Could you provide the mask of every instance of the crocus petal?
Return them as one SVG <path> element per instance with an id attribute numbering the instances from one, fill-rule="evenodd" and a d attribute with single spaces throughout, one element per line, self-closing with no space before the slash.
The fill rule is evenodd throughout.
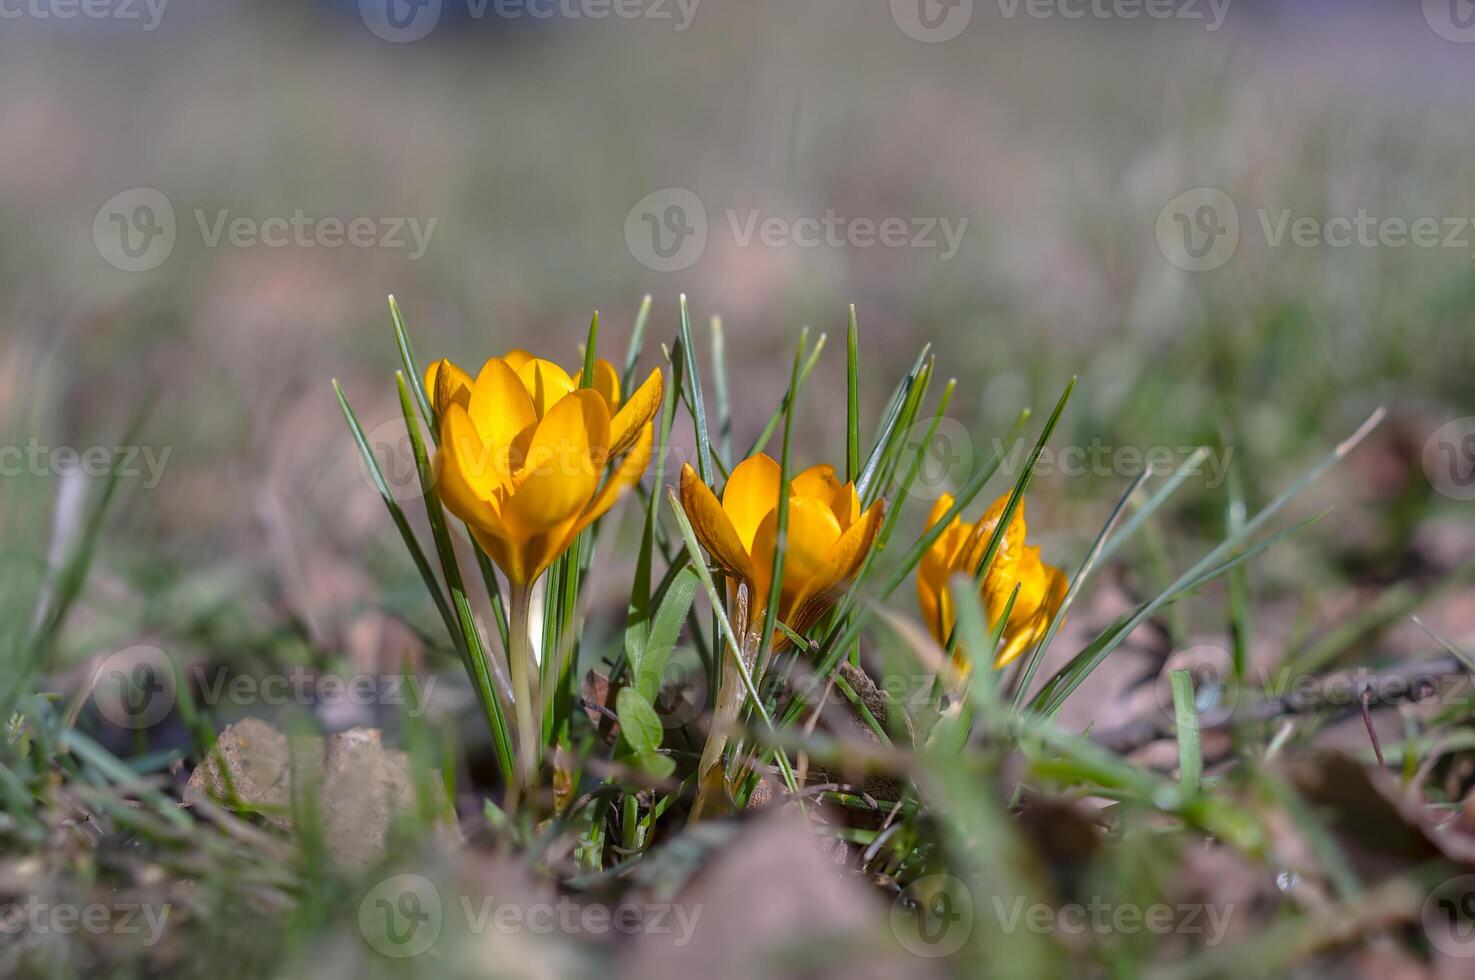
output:
<path id="1" fill-rule="evenodd" d="M 431 364 L 426 370 L 423 381 L 425 391 L 438 417 L 444 415 L 451 402 L 459 402 L 464 408 L 468 404 L 473 381 L 466 372 L 448 360 L 442 359 Z"/>
<path id="2" fill-rule="evenodd" d="M 754 570 L 750 558 L 723 507 L 690 464 L 683 464 L 680 481 L 680 494 L 683 507 L 698 539 L 713 560 L 730 574 L 749 583 L 753 582 Z"/>
<path id="3" fill-rule="evenodd" d="M 777 507 L 779 499 L 781 469 L 778 463 L 766 455 L 760 453 L 741 462 L 732 471 L 723 491 L 722 508 L 730 520 L 745 551 L 752 554 L 754 539 L 760 525 Z"/>
<path id="4" fill-rule="evenodd" d="M 610 456 L 615 458 L 629 449 L 645 425 L 653 419 L 660 405 L 663 395 L 663 377 L 659 369 L 655 369 L 615 414 L 611 422 Z M 596 391 L 600 379 L 596 376 Z"/>
<path id="5" fill-rule="evenodd" d="M 609 360 L 599 359 L 595 361 L 593 382 L 591 387 L 604 398 L 612 416 L 617 412 L 621 404 L 621 390 L 619 374 Z"/>
<path id="6" fill-rule="evenodd" d="M 518 368 L 517 372 L 533 404 L 537 417 L 542 418 L 560 401 L 577 387 L 573 378 L 558 365 L 552 362 L 537 358 L 532 358 Z"/>
<path id="7" fill-rule="evenodd" d="M 826 555 L 823 564 L 824 579 L 813 583 L 813 592 L 827 592 L 852 580 L 858 573 L 878 534 L 885 514 L 884 503 L 878 500 L 864 512 L 860 519 L 847 528 Z"/>
<path id="8" fill-rule="evenodd" d="M 518 376 L 510 365 L 502 359 L 492 358 L 486 362 L 479 373 L 471 392 L 468 412 L 485 442 L 497 448 L 511 446 L 517 434 L 537 421 L 532 402 Z"/>
<path id="9" fill-rule="evenodd" d="M 605 514 L 617 501 L 624 491 L 641 480 L 653 455 L 654 425 L 648 422 L 637 438 L 633 449 L 617 466 L 588 508 L 579 518 L 572 532 L 576 535 L 585 527 Z"/>
<path id="10" fill-rule="evenodd" d="M 826 463 L 808 468 L 791 480 L 791 492 L 798 496 L 813 497 L 824 501 L 830 506 L 842 528 L 848 527 L 859 514 L 858 500 L 853 485 L 842 485 L 836 477 L 834 467 Z M 851 509 L 852 499 L 856 507 Z"/>
<path id="11" fill-rule="evenodd" d="M 877 500 L 862 517 L 843 532 L 825 555 L 819 567 L 797 591 L 792 601 L 793 615 L 797 620 L 810 620 L 802 625 L 804 629 L 831 607 L 858 573 L 877 536 L 884 517 L 884 504 Z M 802 627 L 786 618 L 787 622 L 798 632 Z"/>
<path id="12" fill-rule="evenodd" d="M 1064 572 L 1039 560 L 1039 548 L 1027 548 L 1020 562 L 1019 593 L 1011 612 L 995 662 L 996 667 L 1006 666 L 1040 641 L 1060 607 L 1068 587 Z M 991 611 L 990 615 L 996 617 L 1002 615 L 1001 607 L 997 613 Z M 1002 604 L 1007 606 L 1007 593 Z M 1009 592 L 1014 591 L 1011 583 Z"/>
<path id="13" fill-rule="evenodd" d="M 842 534 L 840 526 L 827 502 L 811 497 L 791 497 L 789 503 L 782 593 L 787 600 L 797 594 L 802 586 L 822 571 L 827 556 Z M 765 519 L 755 535 L 751 552 L 754 565 L 761 579 L 770 579 L 776 543 L 778 514 L 776 509 Z M 759 581 L 760 591 L 765 583 Z"/>
<path id="14" fill-rule="evenodd" d="M 1009 497 L 1007 493 L 997 498 L 950 558 L 951 568 L 973 575 L 985 555 L 989 542 L 1005 509 Z M 1024 501 L 1022 499 L 1005 533 L 988 571 L 988 576 L 1015 577 L 1027 534 Z"/>
<path id="15" fill-rule="evenodd" d="M 465 409 L 453 402 L 442 421 L 441 446 L 435 458 L 436 491 L 446 508 L 473 527 L 482 527 L 500 532 L 502 525 L 499 517 L 498 499 L 507 482 L 504 469 L 491 461 L 492 452 L 483 441 Z"/>
<path id="16" fill-rule="evenodd" d="M 538 424 L 528 448 L 524 469 L 517 475 L 518 485 L 503 507 L 503 522 L 528 539 L 548 532 L 581 512 L 594 496 L 603 462 L 602 446 L 608 440 L 608 415 L 603 399 L 590 389 L 573 392 L 552 406 Z"/>
<path id="17" fill-rule="evenodd" d="M 525 350 L 521 349 L 512 349 L 505 354 L 502 359 L 508 363 L 515 371 L 520 371 L 525 364 L 534 359 L 532 354 Z"/>

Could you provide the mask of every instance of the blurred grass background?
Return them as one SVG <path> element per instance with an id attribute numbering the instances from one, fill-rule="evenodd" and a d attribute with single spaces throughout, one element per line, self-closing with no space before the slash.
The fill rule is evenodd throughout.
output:
<path id="1" fill-rule="evenodd" d="M 739 445 L 753 436 L 782 392 L 792 338 L 805 323 L 832 336 L 798 419 L 800 463 L 838 459 L 843 449 L 843 327 L 847 302 L 859 307 L 868 419 L 925 340 L 961 387 L 953 411 L 976 459 L 1027 403 L 1043 410 L 1072 373 L 1082 379 L 1056 445 L 1230 449 L 1251 506 L 1266 499 L 1382 403 L 1393 420 L 1306 508 L 1338 504 L 1337 514 L 1260 565 L 1258 593 L 1294 595 L 1448 571 L 1463 555 L 1470 504 L 1438 494 L 1420 466 L 1428 437 L 1444 421 L 1473 414 L 1475 231 L 1462 248 L 1267 247 L 1256 210 L 1316 216 L 1475 216 L 1468 47 L 1440 38 L 1412 5 L 1232 3 L 1218 31 L 1197 20 L 1036 19 L 979 3 L 961 36 L 940 45 L 913 40 L 883 3 L 702 0 L 685 31 L 662 19 L 445 17 L 426 40 L 395 45 L 373 36 L 353 4 L 239 2 L 168 5 L 155 31 L 115 21 L 11 19 L 0 34 L 0 294 L 4 294 L 0 421 L 11 445 L 110 446 L 142 401 L 157 399 L 143 440 L 168 458 L 162 481 L 126 480 L 72 647 L 83 658 L 160 630 L 223 657 L 347 655 L 357 662 L 392 662 L 419 642 L 397 619 L 429 624 L 423 592 L 358 464 L 327 383 L 339 377 L 369 426 L 396 417 L 385 293 L 397 294 L 423 358 L 448 355 L 470 364 L 513 346 L 534 346 L 572 363 L 592 309 L 602 310 L 608 341 L 620 351 L 642 294 L 654 294 L 653 339 L 672 336 L 678 292 L 690 294 L 696 316 L 723 316 Z M 968 225 L 958 254 L 944 261 L 935 249 L 741 246 L 727 228 L 727 209 L 773 216 L 945 217 Z M 274 216 L 436 220 L 429 249 L 206 247 L 195 213 L 212 223 L 222 210 L 259 221 Z M 1172 265 L 1154 237 L 1160 211 L 1182 190 L 1221 187 L 1239 209 L 1240 247 L 1222 268 L 1191 274 Z M 178 244 L 158 269 L 123 273 L 103 259 L 91 230 L 104 201 L 139 186 L 163 192 L 177 213 Z M 681 272 L 652 272 L 626 244 L 626 219 L 645 196 L 667 186 L 694 191 L 711 220 L 705 253 Z M 1029 515 L 1048 552 L 1074 563 L 1132 472 L 1041 477 Z M 11 493 L 0 531 L 18 577 L 44 564 L 57 497 L 53 474 L 28 474 Z M 1224 488 L 1192 494 L 1169 546 L 1190 551 L 1223 534 Z"/>

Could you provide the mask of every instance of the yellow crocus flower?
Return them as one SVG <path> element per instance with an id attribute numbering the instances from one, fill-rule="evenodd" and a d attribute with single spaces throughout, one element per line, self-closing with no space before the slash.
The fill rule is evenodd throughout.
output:
<path id="1" fill-rule="evenodd" d="M 817 465 L 802 472 L 790 480 L 787 543 L 777 618 L 797 633 L 805 632 L 832 606 L 854 578 L 874 542 L 884 514 L 884 504 L 878 500 L 863 512 L 854 483 L 840 484 L 831 465 Z M 688 463 L 682 467 L 681 499 L 697 537 L 713 560 L 739 583 L 748 586 L 748 628 L 760 622 L 770 588 L 776 537 L 781 467 L 765 454 L 757 454 L 734 467 L 719 501 Z"/>
<path id="2" fill-rule="evenodd" d="M 426 373 L 425 383 L 440 423 L 441 445 L 435 459 L 436 486 L 446 508 L 466 522 L 476 539 L 515 587 L 529 585 L 568 547 L 585 527 L 608 511 L 622 493 L 641 478 L 651 458 L 654 416 L 662 397 L 662 375 L 655 369 L 628 400 L 622 400 L 618 376 L 608 361 L 597 361 L 592 388 L 580 389 L 573 376 L 555 363 L 514 350 L 505 357 L 489 359 L 475 379 L 447 360 L 434 363 Z M 622 459 L 601 487 L 601 476 L 608 461 Z"/>
<path id="3" fill-rule="evenodd" d="M 1025 503 L 1021 500 L 983 582 L 981 594 L 990 622 L 998 623 L 1017 584 L 1020 591 L 1005 626 L 994 667 L 1006 667 L 1042 639 L 1063 601 L 1068 585 L 1062 570 L 1041 561 L 1039 547 L 1026 546 Z M 969 524 L 956 517 L 925 553 L 916 571 L 921 612 L 935 641 L 945 646 L 956 622 L 948 581 L 955 574 L 974 575 L 1010 496 L 1006 493 L 993 502 L 978 524 Z M 935 504 L 926 524 L 930 530 L 954 505 L 954 498 L 945 493 Z M 960 666 L 966 668 L 969 661 L 960 647 L 954 655 Z"/>
<path id="4" fill-rule="evenodd" d="M 508 659 L 518 731 L 518 762 L 522 784 L 530 785 L 540 763 L 540 712 L 528 631 L 533 582 L 572 545 L 582 530 L 607 512 L 623 492 L 642 478 L 652 456 L 654 416 L 662 398 L 663 380 L 658 369 L 627 399 L 622 399 L 617 373 L 608 362 L 597 361 L 591 388 L 580 388 L 572 376 L 555 363 L 514 350 L 505 357 L 488 359 L 475 379 L 445 359 L 428 369 L 424 381 L 440 426 L 440 445 L 434 464 L 437 493 L 447 509 L 465 522 L 478 543 L 508 578 Z M 615 464 L 607 478 L 603 473 L 610 462 Z"/>

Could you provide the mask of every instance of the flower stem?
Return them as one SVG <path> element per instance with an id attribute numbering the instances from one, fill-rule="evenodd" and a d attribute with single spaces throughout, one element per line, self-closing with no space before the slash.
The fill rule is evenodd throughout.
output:
<path id="1" fill-rule="evenodd" d="M 541 735 L 536 719 L 535 696 L 531 688 L 532 661 L 529 628 L 532 591 L 530 586 L 513 584 L 509 590 L 509 646 L 508 657 L 514 698 L 518 752 L 518 774 L 522 789 L 530 788 L 538 770 Z"/>
<path id="2" fill-rule="evenodd" d="M 743 643 L 744 651 L 733 651 L 728 643 L 721 646 L 722 664 L 713 719 L 698 767 L 698 796 L 690 814 L 692 820 L 698 820 L 719 804 L 711 798 L 714 793 L 725 793 L 725 775 L 721 770 L 723 753 L 728 741 L 728 733 L 737 720 L 746 698 L 746 692 L 736 658 L 741 656 L 748 665 L 753 663 L 756 637 L 747 634 L 748 618 L 746 596 L 740 588 L 736 601 L 736 630 Z"/>

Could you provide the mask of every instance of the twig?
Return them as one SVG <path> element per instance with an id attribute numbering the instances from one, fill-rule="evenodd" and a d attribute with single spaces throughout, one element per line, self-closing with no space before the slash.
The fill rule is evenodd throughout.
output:
<path id="1" fill-rule="evenodd" d="M 1471 675 L 1462 659 L 1446 657 L 1435 660 L 1406 662 L 1381 672 L 1367 671 L 1341 672 L 1317 677 L 1315 686 L 1283 697 L 1256 702 L 1244 708 L 1219 709 L 1200 716 L 1200 731 L 1221 730 L 1245 723 L 1269 721 L 1284 717 L 1331 710 L 1340 715 L 1350 710 L 1361 710 L 1406 703 L 1417 703 L 1433 694 L 1442 680 Z M 1141 719 L 1116 728 L 1095 732 L 1090 736 L 1094 742 L 1117 753 L 1126 754 L 1154 741 L 1172 737 L 1173 729 L 1169 719 Z"/>

